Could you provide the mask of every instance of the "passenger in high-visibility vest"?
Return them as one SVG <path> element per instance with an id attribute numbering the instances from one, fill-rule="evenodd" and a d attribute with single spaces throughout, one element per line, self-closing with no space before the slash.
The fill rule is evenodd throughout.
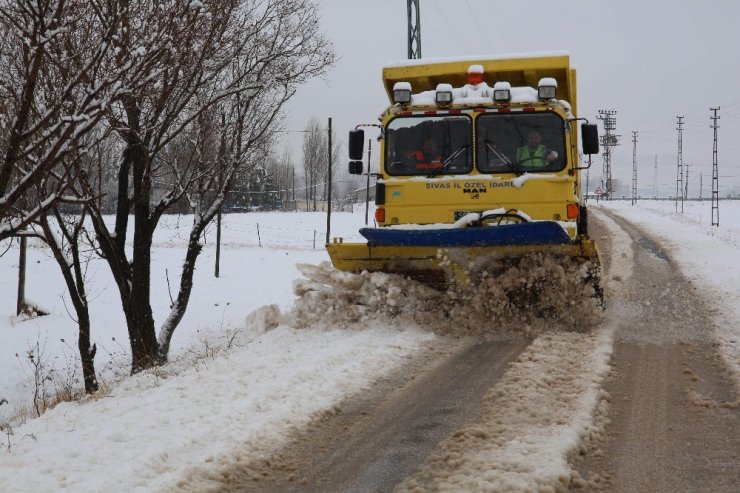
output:
<path id="1" fill-rule="evenodd" d="M 546 146 L 541 144 L 541 136 L 539 132 L 535 130 L 531 130 L 528 134 L 528 140 L 527 145 L 517 148 L 517 164 L 526 167 L 544 167 L 555 161 L 558 155 L 555 151 L 546 149 Z"/>
<path id="2" fill-rule="evenodd" d="M 443 157 L 441 153 L 438 149 L 436 141 L 431 137 L 426 137 L 423 144 L 422 149 L 410 152 L 407 156 L 413 163 L 416 169 L 435 169 L 441 167 L 443 162 Z"/>

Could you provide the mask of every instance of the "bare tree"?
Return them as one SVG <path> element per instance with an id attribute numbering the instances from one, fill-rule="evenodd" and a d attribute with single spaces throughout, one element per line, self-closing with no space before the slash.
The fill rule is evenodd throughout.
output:
<path id="1" fill-rule="evenodd" d="M 117 283 L 128 328 L 132 352 L 132 373 L 166 361 L 172 336 L 185 312 L 190 296 L 196 259 L 202 249 L 200 239 L 204 229 L 220 208 L 237 172 L 254 165 L 258 156 L 263 157 L 284 103 L 294 94 L 297 85 L 324 72 L 333 62 L 333 50 L 317 29 L 315 6 L 306 0 L 225 1 L 221 0 L 157 2 L 140 0 L 118 0 L 118 13 L 121 17 L 122 35 L 113 38 L 114 56 L 105 61 L 117 70 L 131 64 L 130 59 L 160 52 L 157 62 L 146 68 L 147 84 L 130 87 L 124 81 L 121 97 L 111 104 L 107 119 L 125 146 L 118 164 L 116 220 L 111 231 L 95 201 L 85 203 L 94 226 L 101 255 L 105 258 Z M 162 215 L 180 200 L 187 200 L 195 216 L 181 273 L 178 295 L 157 337 L 151 305 L 151 251 L 153 234 Z M 178 157 L 168 149 L 188 139 L 196 153 Z M 168 176 L 162 183 L 167 189 L 160 198 L 153 197 L 153 179 Z M 126 247 L 129 213 L 133 211 L 133 247 L 129 252 Z M 83 193 L 93 194 L 94 184 L 83 180 Z"/>
<path id="2" fill-rule="evenodd" d="M 327 146 L 326 131 L 323 130 L 317 118 L 313 117 L 307 125 L 304 132 L 303 147 L 303 160 L 306 206 L 307 210 L 311 209 L 315 211 L 317 208 L 317 191 L 321 178 L 325 175 L 327 156 L 326 150 Z"/>
<path id="3" fill-rule="evenodd" d="M 6 238 L 25 228 L 56 203 L 63 200 L 77 200 L 64 195 L 72 179 L 76 156 L 84 155 L 88 147 L 96 143 L 93 133 L 112 101 L 119 94 L 121 77 L 126 73 L 129 85 L 136 86 L 141 73 L 132 60 L 112 71 L 104 69 L 104 60 L 113 53 L 112 42 L 120 27 L 118 11 L 103 0 L 18 0 L 0 3 L 0 238 Z"/>
<path id="4" fill-rule="evenodd" d="M 69 293 L 72 304 L 75 311 L 78 328 L 78 346 L 82 368 L 85 391 L 91 393 L 98 390 L 98 382 L 95 374 L 94 359 L 96 352 L 96 345 L 91 343 L 91 327 L 88 301 L 85 286 L 86 277 L 85 273 L 87 264 L 82 257 L 81 250 L 82 243 L 81 238 L 85 233 L 84 225 L 86 216 L 84 206 L 76 206 L 76 213 L 70 214 L 64 214 L 56 207 L 52 208 L 49 214 L 41 215 L 38 220 L 40 231 L 38 235 L 46 242 L 59 266 Z"/>
<path id="5" fill-rule="evenodd" d="M 266 171 L 283 206 L 292 200 L 292 194 L 295 172 L 290 147 L 285 146 L 280 154 L 273 152 L 269 155 L 266 161 Z"/>
<path id="6" fill-rule="evenodd" d="M 326 200 L 328 188 L 327 184 L 329 160 L 328 155 L 328 130 L 322 125 L 316 117 L 312 117 L 304 130 L 303 153 L 303 159 L 307 209 L 312 207 L 315 212 L 317 208 L 317 199 Z M 337 163 L 339 159 L 340 145 L 334 131 L 332 137 L 332 163 Z"/>
<path id="7" fill-rule="evenodd" d="M 113 39 L 121 35 L 121 19 L 117 5 L 103 0 L 21 0 L 0 3 L 0 184 L 0 240 L 16 234 L 37 236 L 46 242 L 58 263 L 69 292 L 78 325 L 78 342 L 86 392 L 97 390 L 94 366 L 95 346 L 90 344 L 90 321 L 80 240 L 85 233 L 83 204 L 100 199 L 102 192 L 102 165 L 91 173 L 89 155 L 102 155 L 101 148 L 108 130 L 100 124 L 113 102 L 120 97 L 124 78 L 128 88 L 139 87 L 148 70 L 161 54 L 156 52 L 132 57 L 116 67 L 105 62 L 114 55 Z M 98 186 L 83 190 L 76 184 L 91 176 Z"/>

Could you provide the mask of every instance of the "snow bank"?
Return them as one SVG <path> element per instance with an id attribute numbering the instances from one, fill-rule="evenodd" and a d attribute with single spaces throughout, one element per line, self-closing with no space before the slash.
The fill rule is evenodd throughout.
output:
<path id="1" fill-rule="evenodd" d="M 319 266 L 298 266 L 305 278 L 294 282 L 295 293 L 304 300 L 294 308 L 291 316 L 300 324 L 315 324 L 317 317 L 328 318 L 329 323 L 345 326 L 371 320 L 384 320 L 388 323 L 417 325 L 442 335 L 488 337 L 516 334 L 532 337 L 545 331 L 566 329 L 584 331 L 596 326 L 601 320 L 602 313 L 597 304 L 592 286 L 587 281 L 591 265 L 572 261 L 568 258 L 534 253 L 516 261 L 498 258 L 457 258 L 451 261 L 466 266 L 471 283 L 442 292 L 397 275 L 370 273 L 355 274 L 337 271 L 327 261 Z"/>
<path id="2" fill-rule="evenodd" d="M 200 491 L 217 482 L 220 466 L 235 460 L 254 460 L 268 454 L 284 443 L 296 427 L 305 426 L 315 415 L 332 410 L 333 405 L 400 365 L 434 336 L 417 330 L 389 329 L 379 325 L 367 325 L 361 330 L 349 331 L 327 326 L 311 330 L 298 330 L 284 325 L 262 334 L 259 324 L 231 341 L 232 349 L 219 354 L 213 347 L 202 347 L 196 361 L 191 357 L 126 380 L 105 397 L 82 404 L 65 403 L 13 431 L 11 453 L 4 451 L 0 466 L 3 491 L 103 492 Z M 254 318 L 274 323 L 274 312 L 267 311 Z"/>
<path id="3" fill-rule="evenodd" d="M 290 282 L 301 274 L 294 268 L 297 262 L 319 263 L 328 257 L 322 245 L 326 227 L 326 213 L 266 213 L 228 214 L 223 215 L 220 278 L 214 277 L 216 227 L 209 227 L 204 238 L 205 245 L 196 267 L 193 290 L 188 309 L 172 340 L 171 357 L 176 358 L 208 336 L 211 331 L 223 332 L 242 327 L 245 317 L 260 306 L 275 303 L 282 309 L 290 308 L 295 300 Z M 26 297 L 35 305 L 46 311 L 50 315 L 35 318 L 15 317 L 16 298 L 14 288 L 0 298 L 0 399 L 8 400 L 7 404 L 0 405 L 0 424 L 10 420 L 19 409 L 28 407 L 33 396 L 32 371 L 27 365 L 26 352 L 38 342 L 45 349 L 43 358 L 47 372 L 78 388 L 82 388 L 81 373 L 76 346 L 77 326 L 70 314 L 72 306 L 62 277 L 50 251 L 32 238 L 27 252 Z M 100 381 L 108 383 L 130 373 L 130 358 L 126 326 L 117 289 L 104 260 L 92 259 L 85 267 L 91 322 L 91 336 L 98 349 L 95 360 Z M 177 288 L 193 216 L 165 216 L 155 234 L 152 255 L 152 305 L 155 321 L 160 324 L 169 314 L 171 302 L 169 293 Z M 336 212 L 332 215 L 332 231 L 350 241 L 363 238 L 357 232 L 364 219 L 364 205 L 356 214 Z M 9 251 L 0 257 L 0 279 L 6 287 L 15 286 L 18 274 L 18 248 L 16 242 Z M 0 254 L 7 248 L 9 242 L 0 242 Z M 51 393 L 55 383 L 47 381 Z"/>

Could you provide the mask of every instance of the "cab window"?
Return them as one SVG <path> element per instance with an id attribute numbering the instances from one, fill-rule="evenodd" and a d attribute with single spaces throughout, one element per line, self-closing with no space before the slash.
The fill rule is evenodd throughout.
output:
<path id="1" fill-rule="evenodd" d="M 556 171 L 562 170 L 566 166 L 564 147 L 564 121 L 554 113 L 525 114 L 521 113 L 513 114 L 489 113 L 478 116 L 476 121 L 477 165 L 478 170 L 483 173 L 513 173 Z"/>
<path id="2" fill-rule="evenodd" d="M 469 173 L 472 168 L 472 125 L 470 117 L 462 115 L 440 116 L 404 116 L 393 119 L 386 128 L 385 159 L 385 172 L 394 176 L 404 176 L 442 174 L 460 174 Z"/>

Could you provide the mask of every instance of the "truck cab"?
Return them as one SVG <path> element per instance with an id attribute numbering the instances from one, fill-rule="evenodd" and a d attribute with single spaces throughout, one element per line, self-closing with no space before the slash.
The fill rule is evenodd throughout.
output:
<path id="1" fill-rule="evenodd" d="M 505 222 L 516 216 L 536 221 L 555 221 L 574 239 L 585 230 L 585 211 L 581 203 L 580 168 L 574 73 L 566 53 L 528 58 L 442 61 L 414 61 L 386 66 L 382 76 L 392 104 L 381 114 L 381 168 L 376 190 L 376 222 L 378 226 L 452 224 L 471 213 L 483 214 L 490 211 L 503 211 L 501 217 Z M 586 153 L 598 147 L 596 132 L 594 125 L 587 127 Z M 426 156 L 424 149 L 432 144 L 434 156 Z"/>

